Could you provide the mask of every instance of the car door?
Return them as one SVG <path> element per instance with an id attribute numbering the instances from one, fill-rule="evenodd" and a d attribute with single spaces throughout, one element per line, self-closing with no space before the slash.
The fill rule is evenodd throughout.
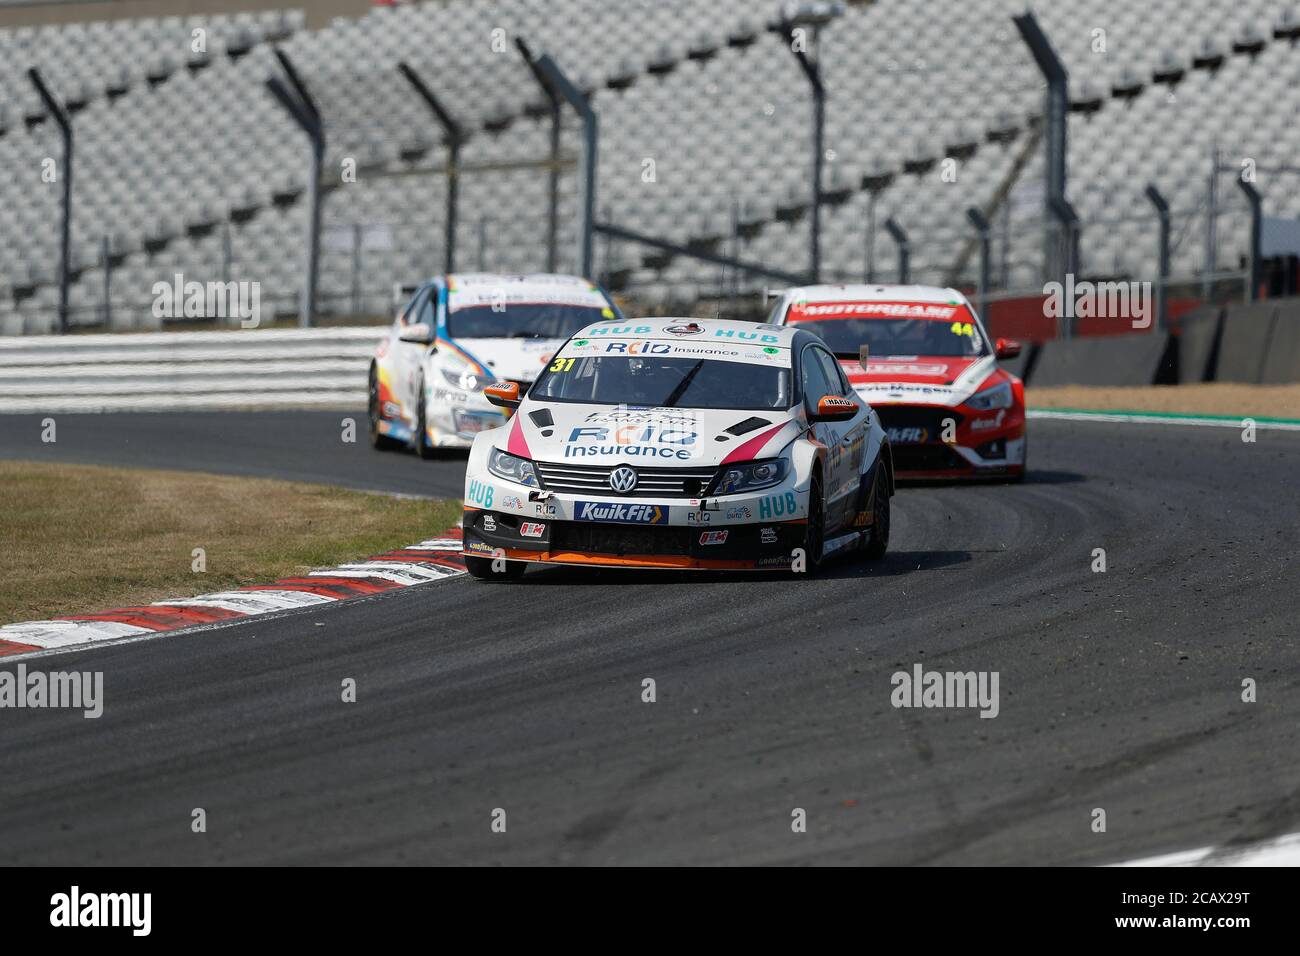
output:
<path id="1" fill-rule="evenodd" d="M 835 424 L 838 441 L 838 456 L 843 466 L 842 500 L 844 509 L 840 516 L 847 525 L 855 519 L 868 430 L 870 425 L 870 408 L 865 407 L 852 388 L 838 360 L 829 352 L 821 348 L 816 348 L 817 357 L 823 366 L 830 384 L 832 394 L 854 401 L 860 406 L 858 414 L 851 420 Z"/>
<path id="2" fill-rule="evenodd" d="M 823 480 L 825 503 L 824 517 L 826 534 L 830 534 L 842 526 L 844 509 L 843 488 L 845 474 L 840 423 L 813 421 L 811 426 L 814 437 L 826 447 Z M 833 384 L 827 374 L 827 369 L 821 358 L 822 348 L 810 344 L 805 346 L 801 354 L 801 384 L 806 410 L 810 417 L 816 414 L 818 403 L 825 395 L 837 394 L 839 390 L 838 380 Z"/>
<path id="3" fill-rule="evenodd" d="M 403 407 L 403 418 L 413 429 L 418 423 L 419 404 L 423 399 L 421 388 L 423 363 L 430 346 L 422 343 L 404 341 L 401 336 L 414 327 L 427 327 L 432 342 L 435 325 L 436 286 L 428 285 L 419 290 L 401 316 L 394 365 L 398 380 L 396 385 Z"/>

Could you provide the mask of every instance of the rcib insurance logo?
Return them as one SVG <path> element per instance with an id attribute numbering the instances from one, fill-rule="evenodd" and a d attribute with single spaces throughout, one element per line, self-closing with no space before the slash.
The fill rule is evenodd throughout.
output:
<path id="1" fill-rule="evenodd" d="M 581 521 L 629 523 L 642 524 L 666 524 L 668 519 L 668 509 L 658 505 L 586 502 L 575 502 L 575 519 Z"/>

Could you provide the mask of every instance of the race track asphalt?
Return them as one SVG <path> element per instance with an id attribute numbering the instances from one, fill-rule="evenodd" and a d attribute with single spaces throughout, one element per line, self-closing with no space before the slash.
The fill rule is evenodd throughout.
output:
<path id="1" fill-rule="evenodd" d="M 460 578 L 330 607 L 27 662 L 30 668 L 103 671 L 106 703 L 99 721 L 68 711 L 0 710 L 0 864 L 370 863 L 724 863 L 914 864 L 1103 863 L 1211 844 L 1233 844 L 1300 830 L 1300 591 L 1295 578 L 1300 435 L 1265 431 L 1250 445 L 1233 429 L 1033 421 L 1030 480 L 1023 484 L 900 488 L 891 553 L 882 564 L 839 563 L 817 578 L 532 571 L 515 585 Z M 459 461 L 426 462 L 337 442 L 338 413 L 64 417 L 50 457 L 290 477 L 427 494 L 459 492 Z M 973 709 L 894 709 L 890 676 L 918 662 L 928 669 L 999 672 L 1000 715 L 982 720 Z M 0 457 L 37 457 L 18 419 L 0 424 Z M 343 679 L 357 680 L 357 703 L 340 702 Z M 1242 703 L 1242 679 L 1257 681 L 1258 703 Z M 207 833 L 190 832 L 193 809 L 206 810 Z M 791 832 L 793 809 L 807 811 L 807 833 Z M 643 678 L 654 678 L 658 701 L 642 703 Z M 1093 549 L 1105 548 L 1107 571 L 1093 573 Z M 506 833 L 491 830 L 495 808 L 506 810 Z M 1106 810 L 1106 832 L 1092 832 L 1096 808 Z"/>
<path id="2" fill-rule="evenodd" d="M 448 452 L 445 460 L 426 463 L 413 454 L 377 454 L 368 443 L 366 412 L 362 409 L 352 412 L 311 410 L 223 412 L 21 415 L 0 415 L 0 458 L 72 462 L 129 467 L 165 468 L 332 484 L 344 487 L 440 497 L 461 497 L 464 489 L 464 453 Z M 43 420 L 53 417 L 55 442 L 42 442 Z M 343 440 L 349 420 L 354 441 Z"/>

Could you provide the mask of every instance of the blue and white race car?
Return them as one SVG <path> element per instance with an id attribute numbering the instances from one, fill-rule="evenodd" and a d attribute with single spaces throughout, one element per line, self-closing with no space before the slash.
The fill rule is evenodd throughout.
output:
<path id="1" fill-rule="evenodd" d="M 482 390 L 491 383 L 512 382 L 527 390 L 571 333 L 592 323 L 622 318 L 609 294 L 585 279 L 561 275 L 526 275 L 456 274 L 436 278 L 420 287 L 399 313 L 377 348 L 369 370 L 369 420 L 372 443 L 378 448 L 410 446 L 429 459 L 441 448 L 468 448 L 478 433 L 505 423 L 509 413 L 488 402 Z"/>

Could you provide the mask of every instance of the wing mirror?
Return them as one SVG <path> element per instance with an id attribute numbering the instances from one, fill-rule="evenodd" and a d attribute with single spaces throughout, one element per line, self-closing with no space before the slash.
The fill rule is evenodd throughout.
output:
<path id="1" fill-rule="evenodd" d="M 513 410 L 519 407 L 521 400 L 519 383 L 510 381 L 492 384 L 484 388 L 483 393 L 486 399 L 491 403 L 496 406 Z"/>
<path id="2" fill-rule="evenodd" d="M 1003 338 L 999 338 L 996 342 L 995 351 L 997 360 L 1010 359 L 1019 356 L 1022 350 L 1022 346 L 1020 342 L 1015 340 Z"/>
<path id="3" fill-rule="evenodd" d="M 434 330 L 430 325 L 420 324 L 406 325 L 401 329 L 399 337 L 402 342 L 424 345 L 430 345 L 434 340 Z"/>
<path id="4" fill-rule="evenodd" d="M 853 400 L 839 396 L 826 395 L 819 400 L 815 414 L 811 416 L 814 421 L 835 422 L 851 420 L 858 414 L 860 406 Z"/>

